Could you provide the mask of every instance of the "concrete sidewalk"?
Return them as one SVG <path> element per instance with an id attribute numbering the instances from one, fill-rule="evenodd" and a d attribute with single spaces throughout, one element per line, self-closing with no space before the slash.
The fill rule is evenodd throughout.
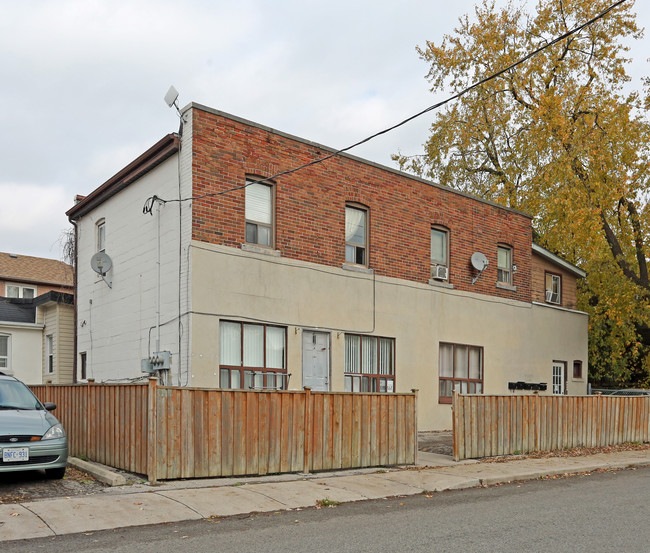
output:
<path id="1" fill-rule="evenodd" d="M 0 505 L 0 541 L 43 537 L 132 526 L 163 523 L 315 506 L 324 500 L 346 502 L 466 488 L 539 478 L 545 476 L 587 472 L 600 469 L 615 469 L 650 465 L 650 450 L 598 454 L 576 457 L 553 457 L 542 459 L 515 459 L 502 462 L 484 462 L 468 461 L 457 463 L 447 456 L 418 452 L 418 466 L 383 469 L 350 470 L 324 474 L 296 474 L 249 478 L 229 478 L 166 482 L 156 486 L 138 485 L 108 488 L 99 494 L 66 498 L 60 498 L 14 504 Z"/>

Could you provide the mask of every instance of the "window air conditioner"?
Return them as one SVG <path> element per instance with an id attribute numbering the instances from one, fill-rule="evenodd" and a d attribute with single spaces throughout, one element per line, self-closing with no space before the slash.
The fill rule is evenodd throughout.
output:
<path id="1" fill-rule="evenodd" d="M 448 278 L 448 269 L 446 266 L 440 265 L 436 265 L 433 270 L 433 275 L 431 276 L 435 279 L 440 280 L 447 280 Z"/>
<path id="2" fill-rule="evenodd" d="M 546 290 L 546 301 L 552 303 L 559 303 L 559 295 L 550 290 Z"/>

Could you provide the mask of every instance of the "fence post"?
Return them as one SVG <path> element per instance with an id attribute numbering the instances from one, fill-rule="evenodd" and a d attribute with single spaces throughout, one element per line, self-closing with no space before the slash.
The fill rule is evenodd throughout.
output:
<path id="1" fill-rule="evenodd" d="M 452 393 L 452 447 L 453 457 L 454 461 L 460 461 L 459 440 L 460 436 L 459 435 L 459 425 L 458 400 L 459 396 L 457 391 L 454 386 Z"/>
<path id="2" fill-rule="evenodd" d="M 311 397 L 311 387 L 304 387 L 305 394 L 304 435 L 304 447 L 303 470 L 305 474 L 310 473 L 312 461 L 312 443 L 313 439 L 312 424 L 311 420 L 312 416 Z"/>
<path id="3" fill-rule="evenodd" d="M 149 482 L 153 484 L 157 482 L 157 380 L 155 376 L 148 379 L 148 405 L 147 428 L 148 432 L 147 441 L 147 474 Z"/>
<path id="4" fill-rule="evenodd" d="M 411 391 L 414 395 L 413 410 L 413 421 L 414 425 L 413 427 L 414 449 L 414 454 L 413 461 L 415 465 L 417 465 L 418 453 L 419 450 L 418 445 L 418 420 L 417 401 L 419 389 L 414 389 L 411 389 Z"/>

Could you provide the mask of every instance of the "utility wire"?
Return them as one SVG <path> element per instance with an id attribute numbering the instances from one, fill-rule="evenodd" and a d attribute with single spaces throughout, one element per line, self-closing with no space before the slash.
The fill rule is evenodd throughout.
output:
<path id="1" fill-rule="evenodd" d="M 167 203 L 189 201 L 210 197 L 218 196 L 243 189 L 253 184 L 267 183 L 280 177 L 294 173 L 326 161 L 361 145 L 375 138 L 390 132 L 425 114 L 435 110 L 457 99 L 478 87 L 492 80 L 517 67 L 548 48 L 564 40 L 596 22 L 627 1 L 628 0 L 619 0 L 586 22 L 570 30 L 531 52 L 508 66 L 480 80 L 442 101 L 430 106 L 398 123 L 393 125 L 363 139 L 351 145 L 333 152 L 326 156 L 316 159 L 297 167 L 277 173 L 273 176 L 257 180 L 249 180 L 243 185 L 235 187 L 219 192 L 179 199 L 165 200 L 154 195 L 146 200 L 143 209 L 143 213 L 153 215 L 153 208 L 156 201 Z"/>

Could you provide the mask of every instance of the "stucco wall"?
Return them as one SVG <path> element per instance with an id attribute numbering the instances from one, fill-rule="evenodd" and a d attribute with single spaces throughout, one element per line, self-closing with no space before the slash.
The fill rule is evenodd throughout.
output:
<path id="1" fill-rule="evenodd" d="M 550 391 L 553 360 L 582 361 L 585 375 L 587 368 L 587 316 L 580 313 L 472 293 L 355 272 L 225 247 L 193 242 L 191 253 L 192 267 L 192 386 L 218 386 L 219 348 L 219 319 L 249 320 L 287 325 L 287 355 L 291 389 L 302 387 L 301 334 L 304 328 L 330 331 L 331 355 L 331 390 L 343 391 L 344 333 L 350 332 L 395 338 L 396 366 L 396 391 L 404 392 L 419 388 L 419 426 L 421 430 L 451 428 L 451 406 L 438 404 L 438 350 L 440 341 L 484 347 L 484 393 L 497 394 L 508 393 L 508 381 L 548 382 Z M 569 393 L 584 393 L 587 383 L 569 382 Z"/>

